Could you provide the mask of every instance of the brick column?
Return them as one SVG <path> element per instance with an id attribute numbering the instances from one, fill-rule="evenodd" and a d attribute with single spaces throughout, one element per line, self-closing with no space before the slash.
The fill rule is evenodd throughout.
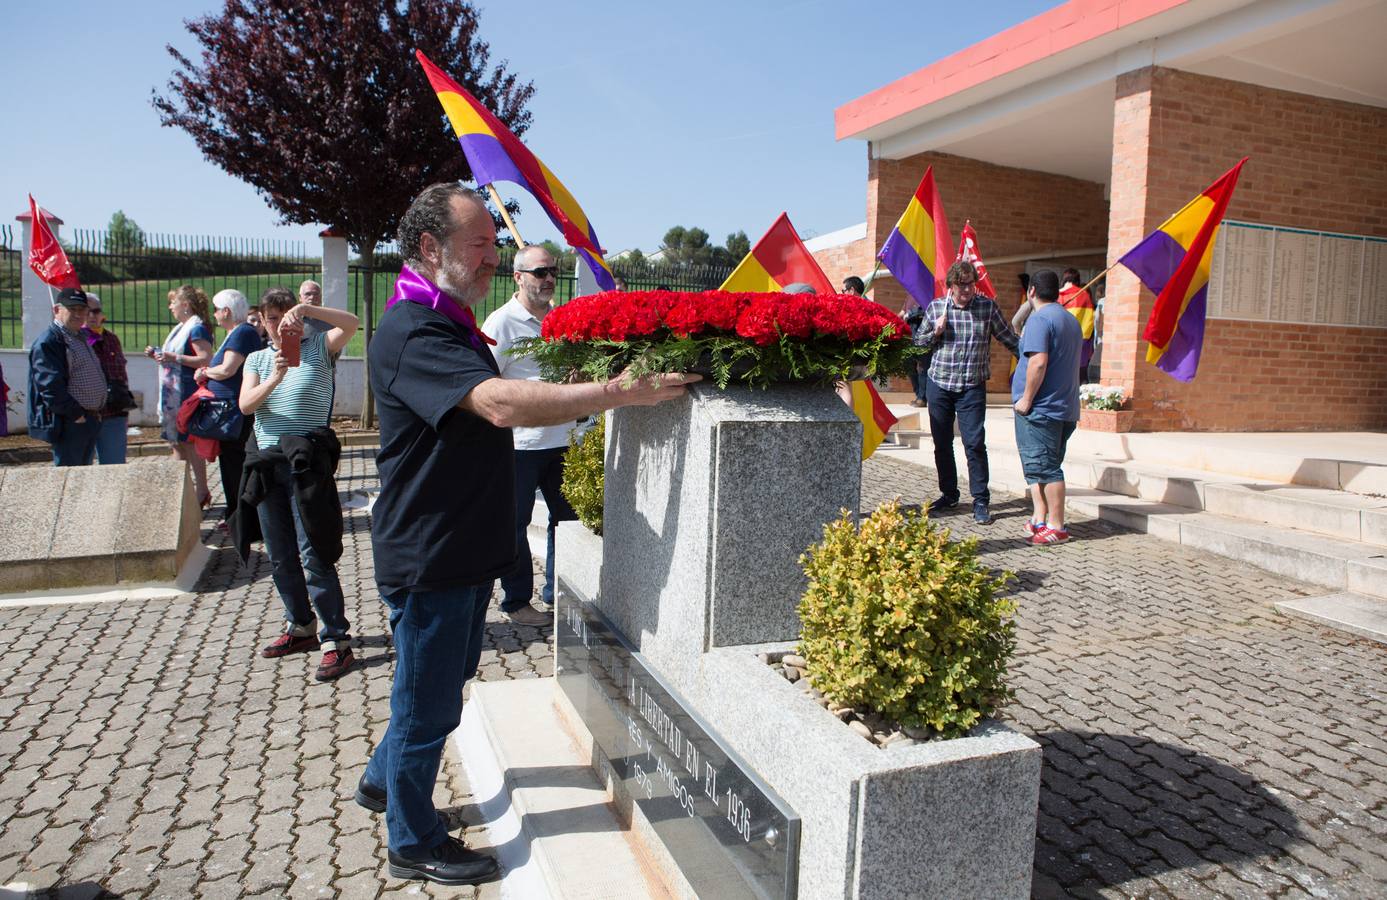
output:
<path id="1" fill-rule="evenodd" d="M 1120 75 L 1116 83 L 1107 263 L 1111 264 L 1161 221 L 1148 207 L 1151 156 L 1152 68 L 1147 68 Z M 1149 398 L 1141 397 L 1141 387 L 1155 369 L 1145 364 L 1145 345 L 1140 335 L 1155 299 L 1129 270 L 1120 266 L 1109 272 L 1104 307 L 1101 384 L 1122 386 L 1137 411 L 1136 426 L 1140 431 L 1143 408 L 1149 408 Z"/>

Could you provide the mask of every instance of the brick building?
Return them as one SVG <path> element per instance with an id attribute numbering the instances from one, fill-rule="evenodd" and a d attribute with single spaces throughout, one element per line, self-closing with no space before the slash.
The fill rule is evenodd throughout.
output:
<path id="1" fill-rule="evenodd" d="M 837 108 L 837 137 L 867 141 L 866 223 L 809 242 L 831 278 L 866 273 L 927 166 L 932 164 L 955 241 L 965 219 L 971 220 L 1005 310 L 1019 304 L 1018 272 L 1070 266 L 1095 274 L 1114 261 L 1241 158 L 1250 155 L 1216 247 L 1202 360 L 1196 380 L 1182 384 L 1147 363 L 1140 334 L 1155 299 L 1127 269 L 1115 267 L 1104 282 L 1102 382 L 1127 388 L 1134 430 L 1358 430 L 1387 428 L 1387 70 L 1387 3 L 1355 0 L 1073 0 Z M 898 283 L 879 280 L 874 298 L 898 309 L 907 298 Z M 1005 352 L 997 350 L 993 390 L 1005 390 Z"/>

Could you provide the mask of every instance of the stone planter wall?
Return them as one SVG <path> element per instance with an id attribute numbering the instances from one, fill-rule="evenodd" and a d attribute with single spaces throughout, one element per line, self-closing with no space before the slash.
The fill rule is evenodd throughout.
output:
<path id="1" fill-rule="evenodd" d="M 1126 409 L 1114 410 L 1099 410 L 1086 408 L 1081 410 L 1081 417 L 1079 423 L 1079 428 L 1090 431 L 1109 433 L 1125 433 L 1133 430 L 1135 411 Z"/>
<path id="2" fill-rule="evenodd" d="M 1030 894 L 1042 753 L 1035 741 L 991 720 L 963 739 L 881 748 L 861 737 L 757 657 L 758 652 L 791 649 L 788 643 L 712 650 L 703 656 L 697 704 L 710 723 L 735 743 L 737 750 L 802 817 L 799 894 L 800 898 L 1027 898 Z"/>

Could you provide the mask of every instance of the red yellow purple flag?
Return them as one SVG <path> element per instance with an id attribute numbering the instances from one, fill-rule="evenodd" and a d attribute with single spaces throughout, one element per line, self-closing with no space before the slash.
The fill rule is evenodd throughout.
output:
<path id="1" fill-rule="evenodd" d="M 497 118 L 474 97 L 436 66 L 420 51 L 415 53 L 449 119 L 478 184 L 491 184 L 498 181 L 509 181 L 527 190 L 541 205 L 567 242 L 588 265 L 603 290 L 615 290 L 615 278 L 603 258 L 604 254 L 591 223 L 574 197 L 554 174 Z"/>
<path id="2" fill-rule="evenodd" d="M 952 242 L 942 206 L 935 184 L 931 166 L 927 170 L 900 219 L 883 244 L 878 257 L 921 309 L 926 307 L 932 300 L 945 294 L 946 270 L 953 257 Z"/>
<path id="3" fill-rule="evenodd" d="M 1148 342 L 1147 360 L 1176 379 L 1187 382 L 1193 379 L 1197 371 L 1204 334 L 1208 282 L 1216 237 L 1246 157 L 1118 260 L 1158 296 L 1142 336 Z"/>
<path id="4" fill-rule="evenodd" d="M 864 380 L 848 382 L 851 393 L 851 407 L 863 425 L 862 459 L 868 459 L 883 441 L 886 435 L 898 420 L 891 412 L 871 381 Z"/>
<path id="5" fill-rule="evenodd" d="M 59 289 L 80 288 L 80 282 L 74 268 L 48 224 L 47 216 L 43 214 L 30 193 L 31 239 L 28 254 L 28 262 L 30 267 L 44 283 Z"/>
<path id="6" fill-rule="evenodd" d="M 817 294 L 835 294 L 835 290 L 796 232 L 786 213 L 782 213 L 718 289 L 726 291 L 751 292 L 776 292 L 793 283 L 805 283 L 811 285 Z"/>

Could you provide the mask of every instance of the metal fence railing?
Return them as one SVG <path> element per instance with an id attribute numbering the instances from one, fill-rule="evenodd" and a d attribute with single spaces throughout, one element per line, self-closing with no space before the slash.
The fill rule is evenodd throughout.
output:
<path id="1" fill-rule="evenodd" d="M 19 347 L 22 343 L 22 305 L 21 284 L 24 261 L 24 256 L 19 247 L 21 232 L 14 225 L 0 223 L 0 347 Z"/>
<path id="2" fill-rule="evenodd" d="M 107 231 L 78 229 L 62 241 L 84 287 L 100 295 L 109 325 L 129 352 L 137 352 L 147 345 L 159 345 L 174 324 L 167 308 L 169 291 L 187 283 L 200 287 L 210 296 L 225 288 L 237 288 L 254 303 L 270 287 L 283 287 L 295 292 L 303 279 L 321 279 L 321 259 L 308 255 L 302 242 L 150 234 L 116 235 Z M 0 348 L 22 346 L 22 274 L 27 262 L 18 227 L 0 224 Z M 728 268 L 646 264 L 630 265 L 618 260 L 611 267 L 630 290 L 668 289 L 694 292 L 718 287 L 730 272 Z M 375 319 L 379 322 L 399 271 L 399 257 L 393 245 L 381 245 L 372 269 L 353 263 L 348 270 L 348 306 L 355 315 L 364 315 L 364 285 L 369 279 L 373 286 Z M 514 293 L 513 269 L 514 248 L 505 248 L 489 294 L 474 310 L 480 322 Z M 570 301 L 577 290 L 572 258 L 564 262 L 555 295 L 558 303 Z M 359 355 L 365 336 L 360 334 L 347 349 L 346 356 Z"/>

